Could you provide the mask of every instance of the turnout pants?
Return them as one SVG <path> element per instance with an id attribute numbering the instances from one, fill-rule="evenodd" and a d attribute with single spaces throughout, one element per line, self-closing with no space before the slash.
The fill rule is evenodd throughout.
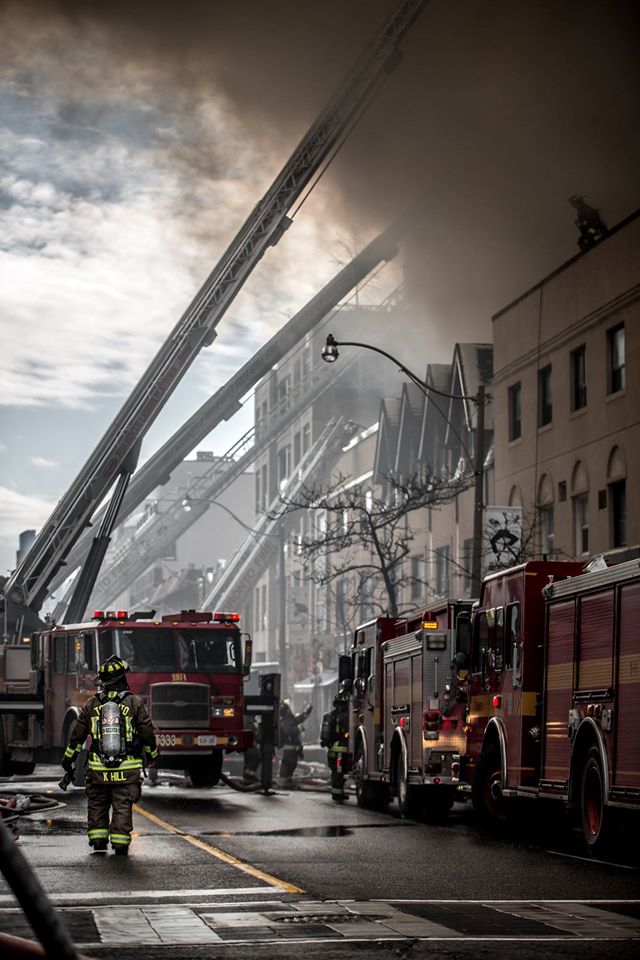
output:
<path id="1" fill-rule="evenodd" d="M 286 744 L 283 748 L 279 774 L 279 778 L 281 786 L 292 786 L 293 775 L 298 763 L 298 755 L 302 752 L 300 746 Z"/>
<path id="2" fill-rule="evenodd" d="M 110 841 L 113 847 L 129 845 L 131 841 L 132 823 L 132 807 L 141 797 L 141 781 L 137 779 L 131 782 L 117 783 L 99 782 L 89 777 L 86 784 L 88 833 L 89 842 L 92 846 L 97 842 Z"/>

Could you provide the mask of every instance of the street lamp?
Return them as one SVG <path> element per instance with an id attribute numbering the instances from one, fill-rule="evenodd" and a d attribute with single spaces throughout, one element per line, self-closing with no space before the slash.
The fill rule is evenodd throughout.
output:
<path id="1" fill-rule="evenodd" d="M 477 410 L 477 419 L 474 464 L 474 510 L 472 572 L 471 578 L 473 595 L 479 597 L 482 577 L 481 572 L 483 519 L 484 457 L 485 459 L 484 442 L 485 407 L 489 399 L 482 384 L 478 388 L 478 393 L 474 395 L 452 394 L 439 390 L 422 380 L 395 357 L 383 349 L 364 342 L 346 341 L 339 342 L 329 333 L 321 353 L 323 360 L 329 363 L 335 362 L 339 355 L 338 347 L 353 346 L 373 351 L 392 361 L 426 395 L 432 393 L 445 398 L 467 400 L 475 403 Z M 453 426 L 436 404 L 436 408 L 453 430 Z"/>

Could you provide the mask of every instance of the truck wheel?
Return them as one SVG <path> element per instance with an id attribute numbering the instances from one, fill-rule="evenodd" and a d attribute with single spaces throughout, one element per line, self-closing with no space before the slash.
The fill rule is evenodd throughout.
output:
<path id="1" fill-rule="evenodd" d="M 419 820 L 422 816 L 424 805 L 422 801 L 422 788 L 411 785 L 407 782 L 407 778 L 404 761 L 401 752 L 398 756 L 396 767 L 396 788 L 397 792 L 398 808 L 401 815 L 406 818 Z"/>
<path id="2" fill-rule="evenodd" d="M 580 794 L 580 813 L 583 835 L 588 852 L 594 856 L 599 856 L 607 852 L 611 844 L 610 813 L 605 803 L 605 782 L 600 753 L 597 747 L 593 747 L 589 752 L 582 772 Z"/>
<path id="3" fill-rule="evenodd" d="M 495 745 L 482 752 L 478 761 L 472 785 L 472 801 L 477 818 L 483 826 L 495 829 L 505 824 L 510 818 L 511 811 L 509 802 L 502 796 L 500 781 L 501 781 L 501 759 L 499 746 Z"/>
<path id="4" fill-rule="evenodd" d="M 217 750 L 214 754 L 206 757 L 199 757 L 191 759 L 187 766 L 187 773 L 194 787 L 214 787 L 219 781 L 222 768 L 222 752 Z"/>
<path id="5" fill-rule="evenodd" d="M 356 756 L 352 772 L 355 785 L 355 793 L 357 804 L 364 809 L 382 809 L 387 806 L 389 799 L 388 790 L 386 785 L 366 779 L 364 775 L 364 762 L 361 750 Z"/>

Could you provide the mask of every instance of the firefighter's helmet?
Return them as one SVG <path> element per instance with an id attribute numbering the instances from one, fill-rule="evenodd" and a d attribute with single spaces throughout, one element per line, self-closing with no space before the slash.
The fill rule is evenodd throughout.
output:
<path id="1" fill-rule="evenodd" d="M 112 655 L 100 665 L 98 676 L 99 681 L 106 687 L 110 686 L 121 680 L 130 669 L 130 667 L 127 661 L 116 656 Z"/>

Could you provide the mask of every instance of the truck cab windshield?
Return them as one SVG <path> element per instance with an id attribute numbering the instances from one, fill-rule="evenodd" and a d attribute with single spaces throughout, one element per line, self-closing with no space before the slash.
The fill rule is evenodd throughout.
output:
<path id="1" fill-rule="evenodd" d="M 158 628 L 114 629 L 100 633 L 100 663 L 115 653 L 129 663 L 132 672 L 233 673 L 241 672 L 240 642 L 237 631 L 222 630 L 210 631 Z"/>

